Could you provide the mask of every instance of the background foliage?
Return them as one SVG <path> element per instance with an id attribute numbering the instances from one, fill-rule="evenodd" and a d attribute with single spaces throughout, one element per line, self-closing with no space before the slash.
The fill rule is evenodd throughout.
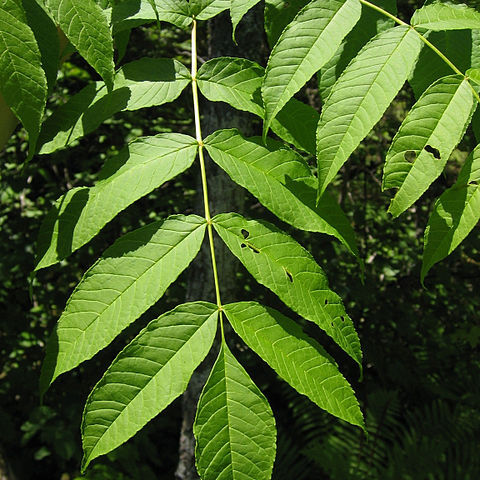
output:
<path id="1" fill-rule="evenodd" d="M 394 222 L 386 212 L 390 193 L 381 193 L 380 184 L 383 158 L 397 128 L 414 101 L 412 89 L 406 84 L 386 114 L 346 165 L 334 190 L 343 208 L 352 218 L 366 263 L 364 284 L 360 279 L 357 263 L 342 247 L 325 236 L 290 232 L 314 253 L 357 326 L 364 351 L 364 381 L 356 382 L 357 368 L 339 349 L 331 348 L 358 393 L 370 433 L 368 440 L 357 430 L 330 417 L 281 382 L 266 368 L 255 368 L 261 361 L 247 351 L 243 363 L 272 405 L 280 432 L 274 478 L 365 479 L 475 479 L 480 472 L 480 425 L 479 302 L 475 286 L 480 276 L 480 243 L 476 229 L 459 248 L 431 271 L 424 290 L 419 283 L 423 231 L 435 198 L 457 178 L 460 163 L 476 144 L 471 130 L 456 150 L 445 174 L 433 184 L 422 201 Z M 141 226 L 142 212 L 151 211 L 149 221 L 175 213 L 190 213 L 195 190 L 194 172 L 179 177 L 127 209 L 100 237 L 68 259 L 68 269 L 64 263 L 38 273 L 32 284 L 33 250 L 39 223 L 54 200 L 69 187 L 92 183 L 101 165 L 130 139 L 166 131 L 192 133 L 190 96 L 184 92 L 177 104 L 117 115 L 72 149 L 35 158 L 25 166 L 27 144 L 21 130 L 1 155 L 0 256 L 0 319 L 0 452 L 18 479 L 76 479 L 81 459 L 79 425 L 85 398 L 115 353 L 138 329 L 127 329 L 110 347 L 69 375 L 61 377 L 40 406 L 36 387 L 46 338 L 63 308 L 65 300 L 95 256 L 123 232 Z M 91 479 L 172 479 L 177 460 L 180 406 L 178 401 L 129 442 L 94 464 L 85 477 Z M 134 30 L 128 54 L 133 59 L 142 56 L 184 56 L 187 39 L 183 31 L 169 28 L 159 32 L 154 26 Z M 63 65 L 58 85 L 49 100 L 51 110 L 97 75 L 76 55 Z M 185 279 L 183 275 L 154 308 L 158 314 L 184 301 Z M 271 218 L 251 197 L 247 198 L 247 216 Z M 267 303 L 281 311 L 282 304 L 267 290 L 260 290 Z M 254 284 L 244 270 L 238 282 L 244 285 L 246 299 Z M 400 14 L 406 19 L 418 4 L 399 2 Z M 299 95 L 308 102 L 318 87 L 313 81 Z M 305 325 L 309 335 L 319 336 L 318 332 Z M 234 347 L 246 351 L 246 346 L 239 342 Z"/>

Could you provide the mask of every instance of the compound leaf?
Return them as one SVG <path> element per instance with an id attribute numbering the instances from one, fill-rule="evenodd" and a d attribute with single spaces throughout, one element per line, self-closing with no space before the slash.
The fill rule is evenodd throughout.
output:
<path id="1" fill-rule="evenodd" d="M 197 470 L 203 480 L 232 480 L 236 479 L 253 480 L 270 480 L 276 451 L 276 433 L 274 417 L 267 400 L 235 358 L 223 340 L 219 354 L 199 400 L 194 427 L 194 433 L 196 441 L 195 455 Z"/>
<path id="2" fill-rule="evenodd" d="M 48 154 L 65 147 L 74 141 L 92 132 L 106 120 L 116 113 L 125 110 L 131 111 L 152 106 L 158 106 L 175 100 L 190 82 L 190 74 L 187 68 L 177 61 L 170 59 L 164 59 L 142 58 L 125 65 L 116 73 L 113 90 L 109 92 L 103 82 L 92 83 L 68 100 L 65 104 L 60 106 L 44 123 L 40 136 L 40 154 Z"/>
<path id="3" fill-rule="evenodd" d="M 307 250 L 286 234 L 267 222 L 249 221 L 237 214 L 219 214 L 213 220 L 214 228 L 231 251 L 242 263 L 257 281 L 271 290 L 290 308 L 306 319 L 315 323 L 329 335 L 332 339 L 360 365 L 362 356 L 359 340 L 351 319 L 346 313 L 340 297 L 329 288 L 326 275 Z"/>
<path id="4" fill-rule="evenodd" d="M 101 7 L 96 4 L 94 0 L 44 0 L 55 21 L 59 26 L 84 59 L 91 65 L 104 80 L 110 90 L 113 86 L 114 76 L 113 47 L 113 39 L 107 19 Z"/>
<path id="5" fill-rule="evenodd" d="M 378 121 L 403 85 L 415 62 L 420 51 L 421 43 L 417 33 L 408 27 L 399 26 L 382 32 L 365 45 L 344 71 L 334 86 L 323 108 L 317 132 L 317 148 L 319 187 L 319 197 L 323 194 L 327 186 L 333 179 L 338 171 L 358 145 Z"/>
<path id="6" fill-rule="evenodd" d="M 198 144 L 193 138 L 182 134 L 165 133 L 152 137 L 145 137 L 134 142 L 122 150 L 117 157 L 108 162 L 100 173 L 100 181 L 93 187 L 81 187 L 70 190 L 58 200 L 43 222 L 39 234 L 37 249 L 38 262 L 35 270 L 49 266 L 65 258 L 92 239 L 104 226 L 126 207 L 190 167 L 195 158 Z"/>
<path id="7" fill-rule="evenodd" d="M 246 139 L 236 129 L 218 131 L 209 136 L 204 142 L 207 150 L 214 161 L 238 184 L 250 191 L 265 206 L 281 219 L 300 229 L 328 234 L 336 237 L 347 247 L 352 254 L 358 255 L 353 229 L 337 202 L 327 195 L 317 207 L 316 202 L 315 179 L 301 156 L 277 142 L 269 141 L 268 147 L 263 146 L 260 139 Z"/>
<path id="8" fill-rule="evenodd" d="M 206 356 L 212 345 L 217 327 L 218 313 L 216 305 L 205 302 L 195 302 L 181 305 L 154 320 L 118 355 L 89 396 L 85 406 L 82 425 L 82 433 L 84 456 L 82 465 L 83 471 L 93 459 L 109 452 L 126 441 L 172 402 L 176 398 L 184 392 L 194 371 Z"/>
<path id="9" fill-rule="evenodd" d="M 441 173 L 451 153 L 462 137 L 471 118 L 473 106 L 475 102 L 472 90 L 466 79 L 459 75 L 452 75 L 441 79 L 428 88 L 411 110 L 402 124 L 396 135 L 387 155 L 384 172 L 383 185 L 384 189 L 395 187 L 399 189 L 391 203 L 389 209 L 393 216 L 398 216 L 418 199 Z"/>
<path id="10" fill-rule="evenodd" d="M 435 2 L 435 3 L 427 5 L 418 10 L 416 10 L 411 19 L 411 25 L 417 28 L 421 28 L 434 31 L 443 30 L 478 29 L 480 29 L 480 13 L 473 8 L 471 8 L 464 4 L 457 5 L 452 3 L 447 3 Z"/>
<path id="11" fill-rule="evenodd" d="M 450 254 L 464 239 L 476 225 L 480 218 L 480 192 L 479 188 L 480 176 L 480 147 L 477 147 L 467 159 L 455 185 L 444 192 L 436 202 L 425 230 L 424 247 L 421 275 L 422 282 L 432 266 Z"/>
<path id="12" fill-rule="evenodd" d="M 264 307 L 255 302 L 239 302 L 230 304 L 224 306 L 226 316 L 236 332 L 249 347 L 254 351 L 266 362 L 286 381 L 300 393 L 305 395 L 320 407 L 333 415 L 350 423 L 364 428 L 363 418 L 352 388 L 339 371 L 333 360 L 317 342 L 306 335 L 302 330 L 300 326 L 274 309 Z"/>
<path id="13" fill-rule="evenodd" d="M 335 54 L 343 39 L 354 26 L 360 17 L 361 7 L 359 0 L 312 0 L 306 7 L 302 9 L 292 22 L 286 27 L 272 51 L 267 66 L 262 91 L 265 109 L 264 135 L 267 132 L 273 119 L 293 95 Z"/>
<path id="14" fill-rule="evenodd" d="M 246 59 L 227 57 L 219 57 L 208 61 L 200 67 L 197 78 L 199 87 L 203 95 L 209 100 L 225 102 L 237 109 L 250 112 L 263 118 L 264 114 L 263 102 L 260 93 L 265 69 L 256 63 Z M 272 122 L 271 128 L 280 138 L 311 154 L 315 154 L 315 138 L 314 131 L 318 123 L 319 115 L 313 108 L 293 98 L 291 98 Z"/>
<path id="15" fill-rule="evenodd" d="M 29 133 L 30 153 L 33 154 L 40 129 L 40 125 L 46 103 L 47 89 L 47 81 L 42 65 L 41 55 L 34 34 L 28 25 L 25 12 L 18 2 L 14 0 L 3 0 L 0 4 L 0 91 L 7 104 Z"/>
<path id="16" fill-rule="evenodd" d="M 86 273 L 70 297 L 65 308 L 48 343 L 40 380 L 41 392 L 45 392 L 51 383 L 61 374 L 74 368 L 108 345 L 125 328 L 142 314 L 160 298 L 169 286 L 197 255 L 204 237 L 206 220 L 193 214 L 189 216 L 176 215 L 163 221 L 155 222 L 125 235 L 115 242 Z"/>

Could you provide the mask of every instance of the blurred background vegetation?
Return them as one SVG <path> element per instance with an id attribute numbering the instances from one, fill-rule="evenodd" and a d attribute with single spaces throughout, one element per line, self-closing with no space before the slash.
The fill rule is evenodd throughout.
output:
<path id="1" fill-rule="evenodd" d="M 277 459 L 274 474 L 276 480 L 326 479 L 474 480 L 480 478 L 480 322 L 479 318 L 480 238 L 476 229 L 452 255 L 432 269 L 422 289 L 419 279 L 423 233 L 434 199 L 455 181 L 460 165 L 476 143 L 470 130 L 454 154 L 445 173 L 410 211 L 394 221 L 386 212 L 390 197 L 380 189 L 383 160 L 391 139 L 415 98 L 407 84 L 380 122 L 342 170 L 332 190 L 353 222 L 366 266 L 363 284 L 357 263 L 339 243 L 326 236 L 290 231 L 310 250 L 328 275 L 332 288 L 340 294 L 359 331 L 364 353 L 364 374 L 362 380 L 353 362 L 315 329 L 305 325 L 338 359 L 341 369 L 354 386 L 366 416 L 368 439 L 358 430 L 328 415 L 292 390 L 236 338 L 231 346 L 240 351 L 239 358 L 272 404 L 279 431 Z M 38 378 L 46 340 L 75 285 L 100 252 L 125 232 L 168 214 L 195 212 L 196 168 L 192 169 L 128 208 L 95 239 L 62 263 L 32 276 L 35 242 L 40 222 L 56 198 L 73 186 L 92 185 L 102 164 L 126 143 L 139 136 L 168 131 L 193 133 L 190 93 L 187 89 L 175 104 L 119 114 L 70 149 L 35 158 L 26 166 L 26 132 L 18 130 L 0 157 L 0 473 L 6 480 L 43 479 L 71 480 L 80 477 L 81 442 L 79 427 L 85 398 L 120 348 L 150 319 L 184 301 L 188 270 L 167 292 L 163 299 L 104 351 L 55 383 L 41 406 L 38 395 Z M 134 438 L 110 454 L 96 461 L 85 477 L 90 480 L 173 479 L 177 462 L 181 409 L 179 399 Z M 153 26 L 134 29 L 124 62 L 143 57 L 175 57 L 188 65 L 188 33 L 169 26 L 160 30 Z M 47 114 L 96 77 L 79 56 L 73 56 L 63 65 Z M 252 291 L 266 303 L 292 316 L 270 292 L 258 288 L 243 269 L 239 269 L 240 299 L 249 299 Z M 246 216 L 274 218 L 245 192 Z M 316 97 L 316 82 L 312 81 L 298 96 L 306 101 Z M 403 1 L 398 8 L 405 19 L 419 3 Z M 199 50 L 207 57 L 206 43 Z"/>

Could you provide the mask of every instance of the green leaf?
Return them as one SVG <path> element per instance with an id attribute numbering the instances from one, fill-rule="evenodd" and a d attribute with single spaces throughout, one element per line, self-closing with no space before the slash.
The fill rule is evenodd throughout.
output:
<path id="1" fill-rule="evenodd" d="M 445 76 L 453 74 L 451 67 L 435 52 L 428 45 L 424 45 L 421 51 L 417 62 L 408 80 L 413 89 L 416 100 L 433 83 Z M 463 72 L 470 68 L 472 47 L 472 32 L 467 30 L 459 30 L 455 31 L 447 31 L 433 32 L 429 34 L 428 40 L 444 54 L 458 68 Z"/>
<path id="2" fill-rule="evenodd" d="M 100 180 L 95 186 L 72 189 L 60 198 L 44 220 L 40 230 L 37 251 L 38 263 L 35 270 L 49 266 L 65 258 L 93 238 L 103 226 L 129 205 L 190 167 L 196 155 L 198 143 L 187 135 L 166 133 L 137 140 L 121 151 L 119 155 L 106 164 L 100 175 Z"/>
<path id="3" fill-rule="evenodd" d="M 295 18 L 286 28 L 272 51 L 267 66 L 262 91 L 265 109 L 264 135 L 267 132 L 273 119 L 288 101 L 335 53 L 343 39 L 354 26 L 360 17 L 361 7 L 359 0 L 312 0 Z"/>
<path id="4" fill-rule="evenodd" d="M 436 202 L 425 230 L 424 247 L 421 275 L 422 282 L 432 266 L 450 254 L 466 237 L 476 225 L 480 219 L 480 192 L 479 188 L 480 176 L 480 147 L 477 147 L 467 159 L 455 185 L 444 192 Z"/>
<path id="5" fill-rule="evenodd" d="M 223 340 L 219 354 L 199 400 L 194 427 L 194 433 L 196 441 L 195 451 L 196 465 L 202 480 L 226 480 L 230 479 L 259 480 L 270 480 L 276 451 L 276 433 L 274 417 L 267 400 L 235 358 Z"/>
<path id="6" fill-rule="evenodd" d="M 163 59 L 143 58 L 124 65 L 116 74 L 113 90 L 109 92 L 103 82 L 97 82 L 89 85 L 75 95 L 70 98 L 68 102 L 58 108 L 44 123 L 40 136 L 39 142 L 41 146 L 39 153 L 45 154 L 51 153 L 70 144 L 74 141 L 92 132 L 106 120 L 116 113 L 125 110 L 131 111 L 154 106 L 158 106 L 175 100 L 189 83 L 191 78 L 188 69 L 179 62 L 171 59 Z"/>
<path id="7" fill-rule="evenodd" d="M 471 87 L 462 75 L 454 75 L 443 78 L 428 88 L 411 110 L 399 129 L 387 154 L 382 189 L 395 188 L 399 189 L 390 205 L 389 210 L 395 218 L 415 202 L 441 173 L 451 153 L 463 136 L 472 114 L 475 101 Z"/>
<path id="8" fill-rule="evenodd" d="M 480 30 L 473 30 L 469 33 L 471 33 L 471 59 L 470 66 L 473 68 L 480 68 Z"/>
<path id="9" fill-rule="evenodd" d="M 232 0 L 190 0 L 190 15 L 194 17 L 198 20 L 207 20 L 213 17 L 230 8 Z"/>
<path id="10" fill-rule="evenodd" d="M 160 298 L 169 286 L 197 255 L 204 237 L 206 220 L 195 215 L 186 216 L 178 215 L 159 222 L 155 222 L 125 235 L 115 242 L 86 273 L 70 297 L 65 308 L 48 343 L 40 380 L 40 389 L 43 394 L 52 382 L 61 374 L 74 368 L 111 343 L 119 333 L 142 314 Z"/>
<path id="11" fill-rule="evenodd" d="M 410 24 L 417 28 L 421 28 L 434 31 L 443 30 L 476 29 L 480 29 L 480 13 L 464 4 L 459 5 L 451 3 L 436 2 L 425 6 L 415 12 L 412 17 Z"/>
<path id="12" fill-rule="evenodd" d="M 44 0 L 54 19 L 59 26 L 84 59 L 93 67 L 106 83 L 109 89 L 113 87 L 114 75 L 113 48 L 113 41 L 108 22 L 103 10 L 92 0 Z"/>
<path id="13" fill-rule="evenodd" d="M 300 393 L 305 395 L 317 405 L 333 415 L 350 423 L 364 428 L 363 418 L 352 388 L 339 371 L 333 360 L 317 342 L 306 335 L 297 324 L 274 309 L 264 307 L 254 302 L 240 302 L 224 306 L 225 313 L 233 328 L 246 344 L 274 369 L 281 377 Z"/>
<path id="14" fill-rule="evenodd" d="M 231 2 L 230 8 L 230 12 L 232 23 L 233 33 L 232 31 L 233 39 L 235 39 L 235 32 L 238 25 L 241 20 L 246 13 L 257 4 L 258 4 L 260 0 L 230 0 Z"/>
<path id="15" fill-rule="evenodd" d="M 41 55 L 34 34 L 28 25 L 25 12 L 21 6 L 14 0 L 3 0 L 0 4 L 0 91 L 9 107 L 21 122 L 29 134 L 30 152 L 33 153 L 40 129 L 40 125 L 46 103 L 47 89 L 46 77 L 41 65 Z"/>
<path id="16" fill-rule="evenodd" d="M 34 0 L 23 0 L 23 4 L 27 17 L 27 21 L 33 32 L 37 42 L 41 56 L 43 69 L 45 73 L 49 90 L 52 89 L 56 81 L 58 71 L 60 52 L 59 38 L 57 28 L 55 24 L 50 18 L 42 7 Z"/>
<path id="17" fill-rule="evenodd" d="M 261 87 L 265 69 L 256 63 L 246 59 L 227 57 L 219 57 L 208 61 L 200 67 L 197 77 L 199 87 L 203 95 L 211 101 L 222 101 L 240 110 L 249 112 L 264 118 L 263 102 L 261 96 Z M 279 137 L 301 149 L 315 155 L 315 138 L 314 131 L 319 119 L 318 113 L 311 107 L 291 98 L 272 122 L 271 128 Z"/>
<path id="18" fill-rule="evenodd" d="M 466 75 L 478 85 L 480 85 L 480 69 L 478 68 L 471 68 L 466 71 Z"/>
<path id="19" fill-rule="evenodd" d="M 156 13 L 149 2 L 134 0 L 128 0 L 114 4 L 112 10 L 112 22 L 114 34 L 148 23 L 156 21 Z M 184 0 L 156 0 L 155 3 L 159 20 L 170 23 L 184 29 L 190 25 L 192 21 L 190 14 L 188 1 Z"/>
<path id="20" fill-rule="evenodd" d="M 219 214 L 213 220 L 214 228 L 231 251 L 242 263 L 257 281 L 271 290 L 289 307 L 303 317 L 319 326 L 346 352 L 360 365 L 362 356 L 359 339 L 350 318 L 346 313 L 340 297 L 329 288 L 327 277 L 307 250 L 286 234 L 267 222 L 249 221 L 237 214 Z"/>
<path id="21" fill-rule="evenodd" d="M 246 139 L 236 129 L 218 131 L 208 137 L 204 142 L 206 149 L 212 158 L 235 182 L 248 190 L 266 207 L 281 219 L 296 227 L 304 230 L 325 233 L 336 237 L 347 247 L 352 254 L 358 255 L 354 232 L 348 220 L 338 204 L 332 197 L 326 196 L 320 204 L 316 206 L 315 178 L 301 156 L 277 142 L 269 141 L 268 147 L 263 146 L 261 139 Z"/>
<path id="22" fill-rule="evenodd" d="M 380 119 L 386 109 L 403 85 L 415 62 L 420 50 L 421 42 L 416 32 L 407 27 L 399 26 L 380 33 L 365 46 L 344 71 L 333 88 L 322 111 L 317 133 L 317 146 L 319 189 L 319 197 L 323 194 L 327 186 L 333 179 L 341 167 L 363 139 Z"/>
<path id="23" fill-rule="evenodd" d="M 83 415 L 82 432 L 84 455 L 82 470 L 95 458 L 109 452 L 126 441 L 184 392 L 194 371 L 206 356 L 213 343 L 218 321 L 218 311 L 215 305 L 205 302 L 196 302 L 181 305 L 152 321 L 116 358 L 88 397 Z"/>
<path id="24" fill-rule="evenodd" d="M 383 14 L 369 7 L 362 4 L 362 11 L 360 19 L 352 30 L 346 37 L 335 54 L 324 66 L 319 73 L 319 88 L 323 103 L 327 99 L 333 85 L 350 62 L 358 53 L 363 46 L 373 37 L 382 31 L 394 26 L 394 22 Z M 391 13 L 396 14 L 396 0 L 376 0 L 372 3 Z"/>
<path id="25" fill-rule="evenodd" d="M 270 47 L 274 46 L 278 40 L 282 32 L 289 23 L 293 20 L 300 10 L 308 4 L 310 0 L 265 0 L 265 11 L 264 15 L 265 21 L 265 30 Z"/>

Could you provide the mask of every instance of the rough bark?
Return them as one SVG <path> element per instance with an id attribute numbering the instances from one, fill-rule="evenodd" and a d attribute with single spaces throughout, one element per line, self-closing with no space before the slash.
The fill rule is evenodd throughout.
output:
<path id="1" fill-rule="evenodd" d="M 223 14 L 209 21 L 208 28 L 208 57 L 229 56 L 246 57 L 263 64 L 266 56 L 266 44 L 264 40 L 262 10 L 260 6 L 251 11 L 242 21 L 237 30 L 237 47 L 232 41 L 231 25 L 228 14 Z M 179 450 L 179 461 L 175 476 L 176 480 L 195 480 L 199 478 L 196 471 L 194 456 L 194 440 L 192 428 L 199 396 L 214 362 L 218 348 L 214 348 L 211 353 L 194 374 L 182 399 L 182 421 Z M 226 174 L 217 167 L 207 158 L 208 189 L 212 216 L 221 212 L 243 212 L 245 193 L 232 182 Z M 235 110 L 222 103 L 203 102 L 200 109 L 203 115 L 202 128 L 204 137 L 218 129 L 235 127 L 248 136 L 260 133 L 254 129 L 251 116 Z M 203 300 L 215 301 L 213 278 L 209 248 L 206 242 L 191 268 L 186 301 Z M 221 291 L 222 303 L 227 303 L 236 299 L 236 267 L 231 255 L 217 237 L 215 243 L 215 248 Z M 201 196 L 201 185 L 199 180 L 198 189 L 197 211 L 203 213 L 203 200 Z"/>

